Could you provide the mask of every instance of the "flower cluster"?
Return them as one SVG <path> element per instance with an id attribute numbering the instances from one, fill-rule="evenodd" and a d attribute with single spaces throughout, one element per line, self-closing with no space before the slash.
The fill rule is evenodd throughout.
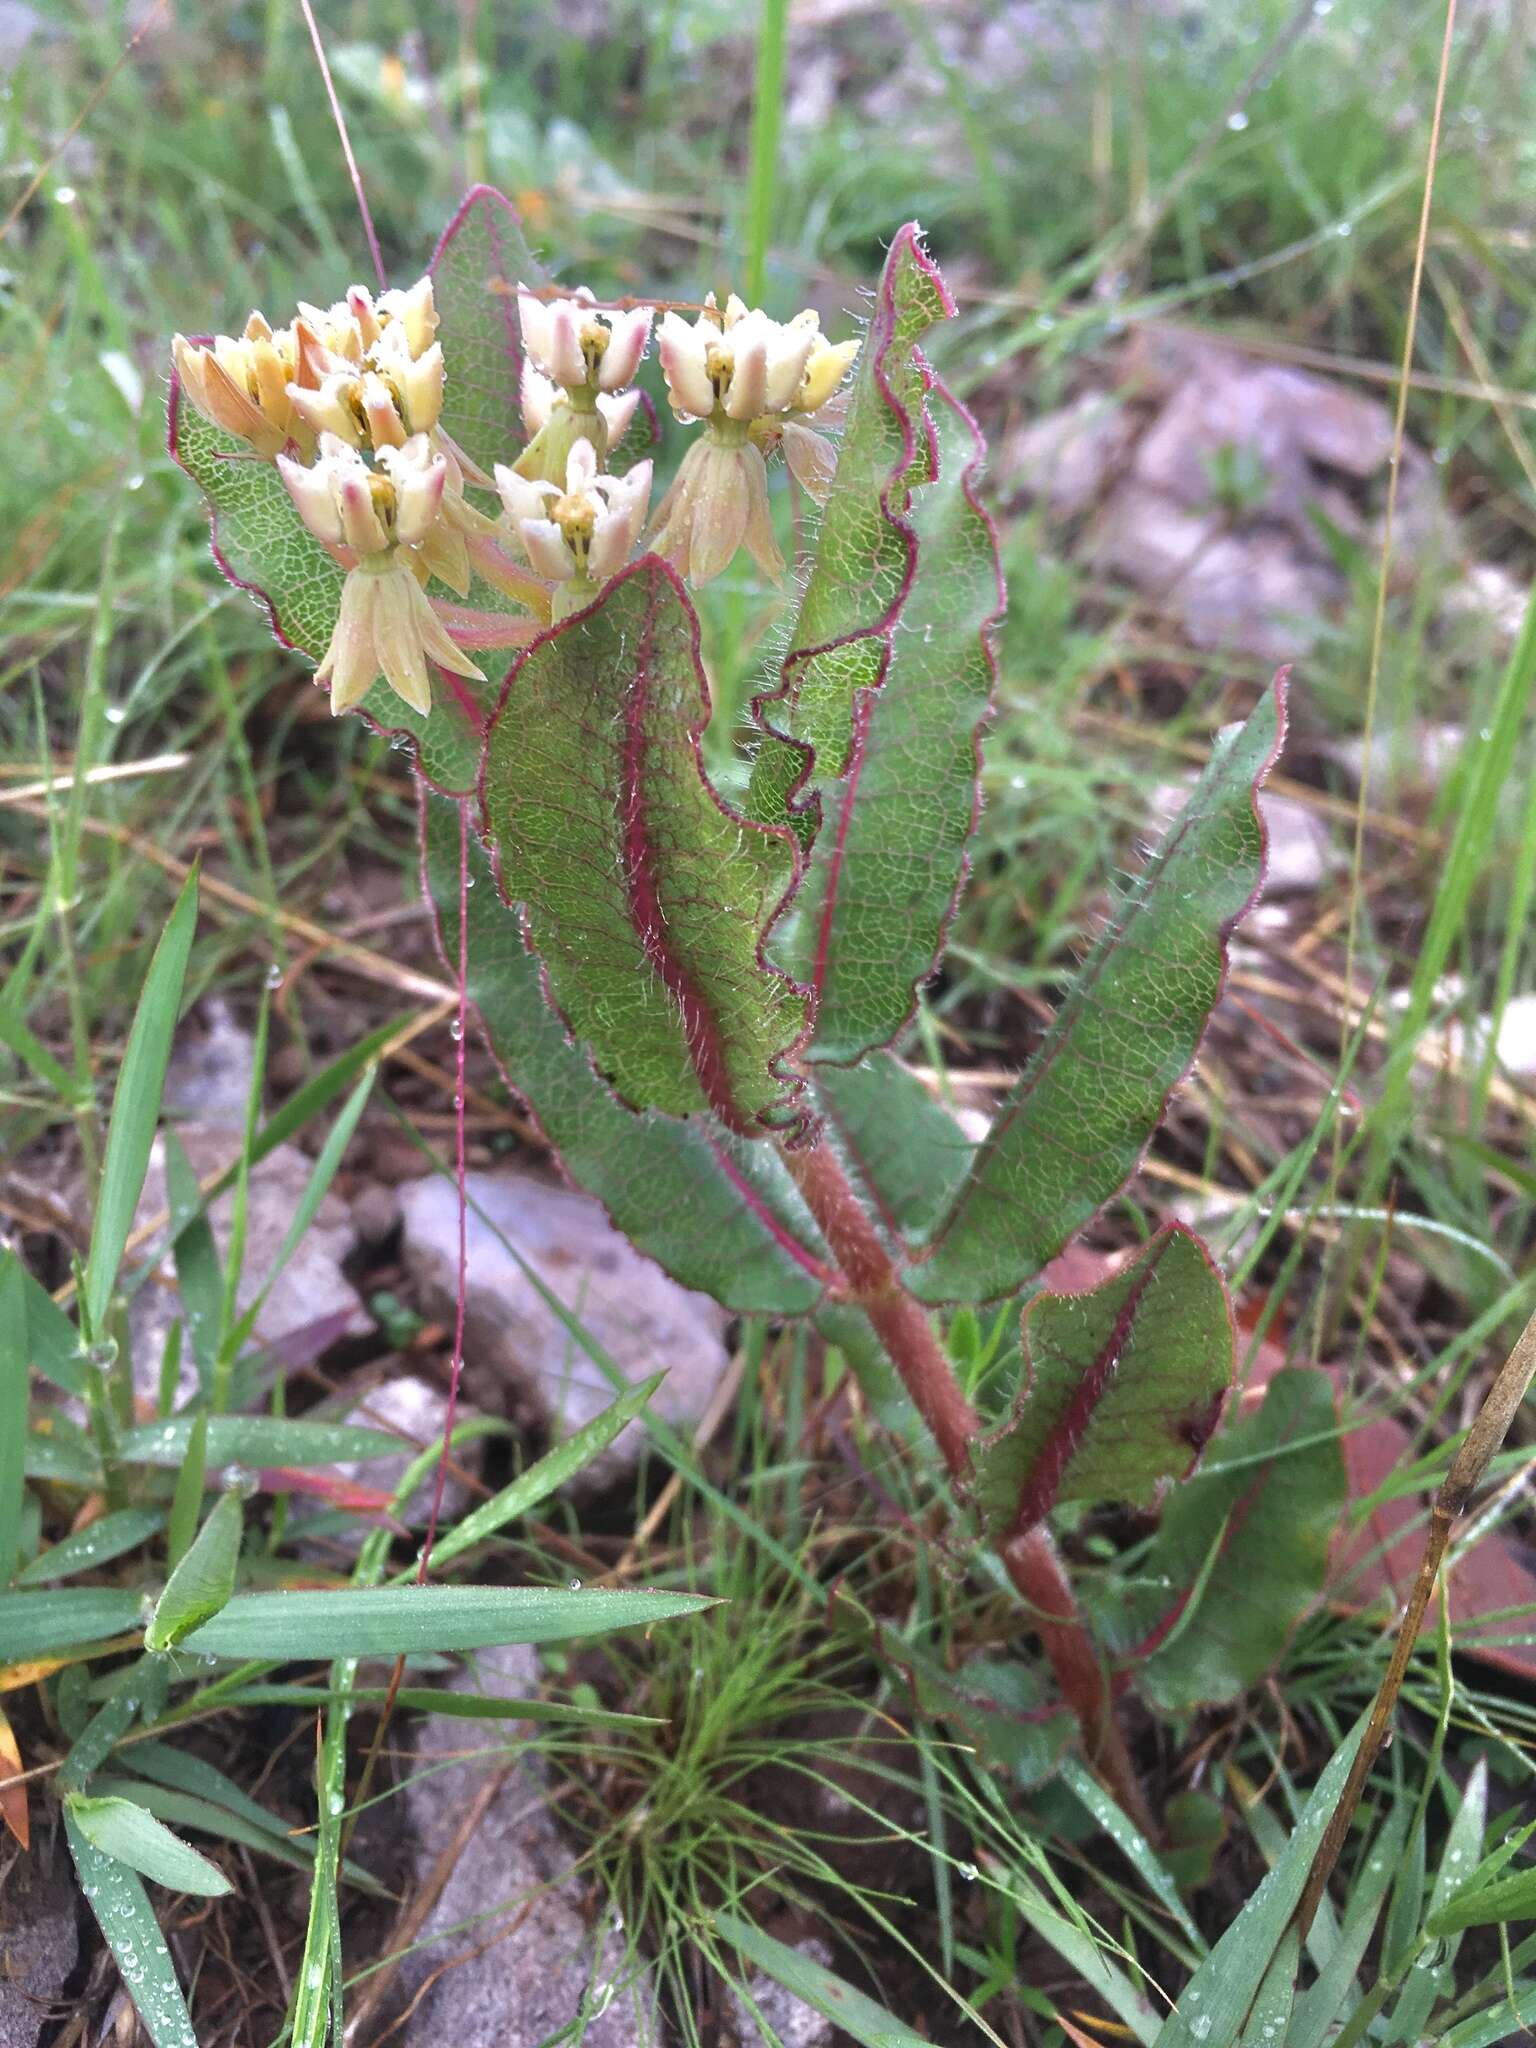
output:
<path id="1" fill-rule="evenodd" d="M 817 497 L 825 496 L 835 461 L 829 443 L 802 423 L 832 400 L 857 353 L 858 343 L 829 344 L 812 309 L 780 324 L 732 295 L 721 312 L 711 293 L 698 320 L 692 324 L 668 311 L 658 331 L 658 350 L 672 408 L 681 420 L 703 420 L 705 431 L 690 449 L 659 512 L 654 547 L 698 584 L 720 574 L 743 543 L 764 572 L 776 578 L 785 572 L 769 510 L 764 452 L 780 440 L 793 473 Z"/>
<path id="2" fill-rule="evenodd" d="M 318 675 L 338 713 L 360 702 L 380 676 L 419 714 L 431 709 L 430 661 L 464 677 L 481 677 L 426 592 L 434 579 L 467 598 L 475 572 L 533 618 L 447 607 L 454 633 L 474 646 L 510 645 L 588 605 L 631 558 L 646 522 L 653 473 L 648 459 L 615 476 L 608 468 L 641 403 L 634 381 L 652 333 L 652 308 L 604 309 L 585 289 L 548 301 L 520 287 L 517 301 L 525 354 L 519 397 L 528 445 L 490 478 L 461 452 L 441 425 L 447 374 L 430 276 L 404 291 L 354 288 L 329 309 L 303 304 L 283 328 L 253 312 L 241 336 L 172 344 L 181 384 L 192 406 L 276 469 L 305 526 L 345 571 L 337 624 Z M 831 444 L 805 423 L 833 400 L 859 345 L 828 343 L 812 310 L 781 324 L 732 295 L 721 310 L 711 295 L 693 323 L 668 310 L 659 326 L 659 356 L 673 414 L 701 427 L 655 517 L 650 544 L 697 584 L 720 574 L 742 544 L 771 576 L 785 570 L 770 516 L 765 456 L 781 445 L 792 473 L 817 497 L 825 494 L 836 458 Z M 466 484 L 488 492 L 493 483 L 502 507 L 496 518 L 466 497 Z"/>

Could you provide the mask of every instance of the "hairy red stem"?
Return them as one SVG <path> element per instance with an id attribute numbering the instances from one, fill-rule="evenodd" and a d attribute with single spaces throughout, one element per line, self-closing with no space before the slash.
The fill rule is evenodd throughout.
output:
<path id="1" fill-rule="evenodd" d="M 951 1479 L 962 1486 L 970 1475 L 972 1442 L 981 1434 L 981 1422 L 963 1391 L 923 1306 L 903 1288 L 895 1262 L 832 1149 L 824 1141 L 806 1149 L 782 1148 L 781 1155 L 837 1260 L 847 1295 L 867 1316 L 940 1450 Z M 1079 1722 L 1088 1756 L 1127 1815 L 1148 1833 L 1153 1826 L 1119 1725 L 1107 1679 L 1046 1528 L 1042 1524 L 1007 1539 L 999 1554 L 1015 1586 L 1027 1604 L 1061 1690 Z"/>

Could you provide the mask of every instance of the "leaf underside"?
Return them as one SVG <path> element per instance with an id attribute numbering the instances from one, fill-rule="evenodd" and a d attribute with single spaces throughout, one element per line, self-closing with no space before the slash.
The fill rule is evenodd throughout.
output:
<path id="1" fill-rule="evenodd" d="M 824 815 L 796 901 L 771 950 L 776 961 L 817 993 L 816 1021 L 808 1057 L 843 1064 L 896 1039 L 914 1013 L 918 987 L 934 970 L 967 870 L 966 848 L 977 816 L 980 732 L 990 713 L 995 673 L 989 631 L 1001 612 L 1002 590 L 994 528 L 974 495 L 983 442 L 970 416 L 936 380 L 927 405 L 937 456 L 937 476 L 914 491 L 909 516 L 915 549 L 912 580 L 892 633 L 888 666 L 878 689 L 859 689 L 854 700 L 851 751 L 843 780 L 822 792 Z"/>
<path id="2" fill-rule="evenodd" d="M 810 1312 L 821 1297 L 828 1274 L 826 1248 L 783 1164 L 773 1149 L 734 1138 L 707 1117 L 679 1121 L 653 1112 L 636 1115 L 618 1103 L 545 1001 L 538 962 L 522 944 L 518 922 L 499 898 L 485 849 L 469 834 L 468 987 L 494 1054 L 574 1180 L 602 1203 L 617 1228 L 682 1284 L 702 1290 L 737 1312 L 789 1315 Z M 422 790 L 423 879 L 437 910 L 444 961 L 458 959 L 459 835 L 457 804 Z"/>
<path id="3" fill-rule="evenodd" d="M 890 652 L 890 630 L 911 587 L 916 543 L 904 514 L 906 492 L 931 475 L 932 453 L 921 408 L 928 373 L 916 346 L 928 329 L 955 310 L 939 274 L 922 248 L 916 224 L 908 224 L 893 239 L 851 389 L 834 482 L 820 525 L 816 555 L 777 689 L 753 707 L 766 732 L 753 766 L 748 803 L 750 815 L 772 823 L 792 821 L 808 843 L 819 820 L 818 792 L 844 774 L 852 745 L 855 692 L 880 684 Z"/>
<path id="4" fill-rule="evenodd" d="M 1112 1502 L 1146 1508 L 1154 1505 L 1166 1481 L 1189 1472 L 1214 1428 L 1233 1370 L 1233 1327 L 1225 1288 L 1203 1245 L 1182 1226 L 1169 1226 L 1121 1273 L 1083 1294 L 1040 1293 L 1022 1311 L 1022 1375 L 1014 1416 L 976 1452 L 972 1493 L 989 1528 L 998 1538 L 1024 1532 L 1060 1505 L 1073 1501 Z"/>
<path id="5" fill-rule="evenodd" d="M 1219 1433 L 1202 1470 L 1169 1496 L 1145 1569 L 1146 1582 L 1176 1589 L 1173 1624 L 1138 1671 L 1137 1686 L 1166 1712 L 1231 1701 L 1275 1666 L 1299 1618 L 1323 1592 L 1330 1545 L 1346 1509 L 1347 1485 L 1331 1377 L 1316 1368 L 1286 1368 L 1275 1374 L 1260 1408 Z M 1210 1573 L 1192 1594 L 1208 1564 Z M 1177 1603 L 1193 1598 L 1188 1612 Z"/>
<path id="6" fill-rule="evenodd" d="M 761 959 L 761 936 L 794 879 L 792 836 L 744 821 L 724 806 L 705 777 L 698 744 L 709 709 L 692 607 L 672 570 L 649 555 L 612 581 L 597 602 L 546 634 L 518 659 L 488 739 L 482 781 L 483 816 L 504 898 L 522 905 L 527 941 L 543 962 L 551 999 L 623 1102 L 681 1115 L 710 1110 L 728 1130 L 750 1137 L 793 1124 L 799 1082 L 788 1066 L 807 1028 L 805 995 Z"/>
<path id="7" fill-rule="evenodd" d="M 908 1282 L 924 1300 L 992 1299 L 1032 1279 L 1133 1173 L 1172 1090 L 1189 1069 L 1224 980 L 1228 936 L 1260 888 L 1265 842 L 1254 794 L 1277 753 L 1283 729 L 1283 679 L 1277 679 L 1243 726 L 1223 733 L 1188 804 L 1076 978 L 1047 1037 L 979 1147 L 975 1167 Z"/>

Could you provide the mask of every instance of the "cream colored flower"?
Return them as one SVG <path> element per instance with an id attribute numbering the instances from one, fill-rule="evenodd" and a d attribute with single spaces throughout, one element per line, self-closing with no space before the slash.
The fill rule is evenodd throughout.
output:
<path id="1" fill-rule="evenodd" d="M 314 390 L 293 383 L 287 393 L 294 412 L 314 433 L 327 432 L 357 447 L 399 447 L 412 435 L 432 430 L 440 420 L 445 382 L 441 345 L 434 342 L 420 357 L 410 357 L 401 328 L 388 329 L 358 367 L 348 364 L 325 375 Z"/>
<path id="2" fill-rule="evenodd" d="M 298 434 L 310 441 L 308 430 L 296 420 L 289 388 L 298 371 L 298 353 L 292 328 L 274 331 L 262 315 L 253 311 L 242 337 L 217 336 L 211 345 L 194 344 L 178 333 L 172 341 L 173 359 L 185 393 L 197 410 L 215 426 L 250 443 L 259 455 L 270 458 Z"/>
<path id="3" fill-rule="evenodd" d="M 584 389 L 613 393 L 633 382 L 650 334 L 653 311 L 642 306 L 620 314 L 598 310 L 592 293 L 584 288 L 573 296 L 546 303 L 520 287 L 517 303 L 526 354 L 538 370 L 570 391 Z"/>
<path id="4" fill-rule="evenodd" d="M 534 366 L 531 359 L 525 359 L 520 380 L 520 405 L 525 431 L 531 440 L 541 433 L 558 409 L 570 409 L 569 394 Z M 600 391 L 596 397 L 596 409 L 606 428 L 608 452 L 618 447 L 632 424 L 640 402 L 639 389 L 632 388 L 615 394 Z"/>
<path id="5" fill-rule="evenodd" d="M 496 466 L 496 483 L 508 517 L 527 558 L 536 573 L 550 582 L 595 587 L 613 577 L 628 561 L 645 518 L 652 476 L 651 461 L 640 462 L 621 478 L 599 473 L 593 444 L 583 439 L 571 451 L 563 489 L 547 481 L 527 479 L 504 465 Z"/>
<path id="6" fill-rule="evenodd" d="M 316 679 L 330 690 L 332 712 L 337 716 L 362 700 L 380 675 L 411 709 L 424 716 L 431 710 L 431 685 L 427 665 L 429 659 L 463 677 L 480 679 L 483 673 L 452 641 L 408 563 L 400 554 L 371 557 L 347 573 L 337 623 Z"/>
<path id="7" fill-rule="evenodd" d="M 785 564 L 774 533 L 768 495 L 767 471 L 762 453 L 750 440 L 726 444 L 707 433 L 689 447 L 673 484 L 659 508 L 650 545 L 692 583 L 699 585 L 722 573 L 743 543 L 765 574 L 776 580 L 784 574 Z"/>
<path id="8" fill-rule="evenodd" d="M 720 415 L 743 422 L 788 410 L 795 402 L 820 337 L 816 312 L 807 309 L 788 323 L 775 322 L 759 309 L 749 309 L 733 293 L 722 314 L 710 293 L 699 319 L 691 324 L 671 310 L 664 315 L 658 333 L 658 350 L 673 410 L 681 416 L 706 419 Z"/>

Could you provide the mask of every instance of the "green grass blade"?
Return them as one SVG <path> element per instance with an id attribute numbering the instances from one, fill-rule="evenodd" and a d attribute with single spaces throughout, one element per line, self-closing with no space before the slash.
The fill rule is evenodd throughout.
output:
<path id="1" fill-rule="evenodd" d="M 77 1828 L 96 1849 L 174 1891 L 212 1897 L 227 1895 L 232 1888 L 224 1873 L 136 1801 L 113 1795 L 102 1797 L 70 1793 L 65 1805 Z"/>
<path id="2" fill-rule="evenodd" d="M 881 2006 L 811 1958 L 763 1933 L 758 1927 L 730 1911 L 718 1911 L 713 1918 L 714 1931 L 753 1965 L 823 2015 L 865 2048 L 927 2048 L 927 2041 Z"/>
<path id="3" fill-rule="evenodd" d="M 64 1816 L 66 1835 L 84 1895 L 117 1962 L 126 1988 L 155 2048 L 199 2048 L 165 1941 L 140 1879 L 129 1868 L 91 1842 L 66 1806 Z"/>
<path id="4" fill-rule="evenodd" d="M 151 961 L 118 1078 L 85 1277 L 84 1302 L 91 1330 L 100 1330 L 105 1319 L 147 1170 L 196 921 L 198 876 L 195 868 L 183 887 Z"/>
<path id="5" fill-rule="evenodd" d="M 1156 2036 L 1155 2048 L 1237 2048 L 1251 2011 L 1294 1914 L 1324 1830 L 1336 1804 L 1365 1726 L 1363 1716 L 1330 1760 L 1302 1810 L 1285 1849 L 1180 1995 L 1176 2008 Z"/>
<path id="6" fill-rule="evenodd" d="M 223 1298 L 223 1279 L 219 1256 L 203 1195 L 180 1138 L 172 1127 L 164 1135 L 171 1242 L 185 1327 L 204 1393 L 210 1393 L 218 1350 Z"/>
<path id="7" fill-rule="evenodd" d="M 10 1583 L 18 1562 L 24 1492 L 29 1384 L 26 1341 L 27 1307 L 19 1259 L 12 1256 L 0 1264 L 0 1587 Z"/>
<path id="8" fill-rule="evenodd" d="M 127 1509 L 108 1514 L 39 1554 L 15 1576 L 18 1588 L 50 1584 L 85 1570 L 94 1569 L 128 1553 L 157 1533 L 165 1524 L 165 1516 L 151 1510 Z"/>
<path id="9" fill-rule="evenodd" d="M 691 1613 L 715 1603 L 706 1596 L 643 1590 L 409 1586 L 385 1589 L 236 1595 L 218 1616 L 184 1640 L 188 1653 L 239 1658 L 295 1659 L 339 1654 L 346 1657 L 468 1650 L 514 1643 L 583 1638 Z M 0 1598 L 0 1630 L 5 1604 Z"/>
<path id="10" fill-rule="evenodd" d="M 778 200 L 778 164 L 784 93 L 784 67 L 789 0 L 761 0 L 758 31 L 747 197 L 745 294 L 748 305 L 760 306 L 764 296 L 768 252 Z"/>
<path id="11" fill-rule="evenodd" d="M 142 1622 L 142 1601 L 136 1592 L 97 1588 L 69 1588 L 52 1590 L 0 1593 L 0 1667 L 117 1635 L 136 1628 Z"/>
<path id="12" fill-rule="evenodd" d="M 568 1481 L 602 1451 L 641 1410 L 664 1378 L 658 1373 L 615 1402 L 568 1437 L 495 1496 L 479 1505 L 457 1525 L 439 1536 L 432 1555 L 440 1567 L 479 1542 L 484 1541 L 516 1517 L 524 1515 Z"/>
<path id="13" fill-rule="evenodd" d="M 195 1539 L 206 1480 L 207 1458 L 208 1413 L 200 1409 L 192 1421 L 188 1432 L 186 1453 L 177 1470 L 169 1523 L 168 1542 L 168 1561 L 173 1574 Z"/>
<path id="14" fill-rule="evenodd" d="M 23 1340 L 27 1362 L 63 1391 L 82 1397 L 87 1382 L 78 1329 L 12 1250 L 0 1260 L 0 1269 L 9 1274 L 13 1269 L 20 1274 L 19 1286 L 25 1312 Z M 0 1328 L 11 1342 L 9 1312 Z"/>
<path id="15" fill-rule="evenodd" d="M 207 1419 L 207 1463 L 214 1471 L 230 1464 L 310 1466 L 399 1455 L 403 1440 L 385 1432 L 360 1426 L 266 1416 L 213 1416 Z M 169 1467 L 181 1465 L 187 1457 L 196 1420 L 185 1415 L 125 1432 L 120 1449 L 124 1463 Z"/>

